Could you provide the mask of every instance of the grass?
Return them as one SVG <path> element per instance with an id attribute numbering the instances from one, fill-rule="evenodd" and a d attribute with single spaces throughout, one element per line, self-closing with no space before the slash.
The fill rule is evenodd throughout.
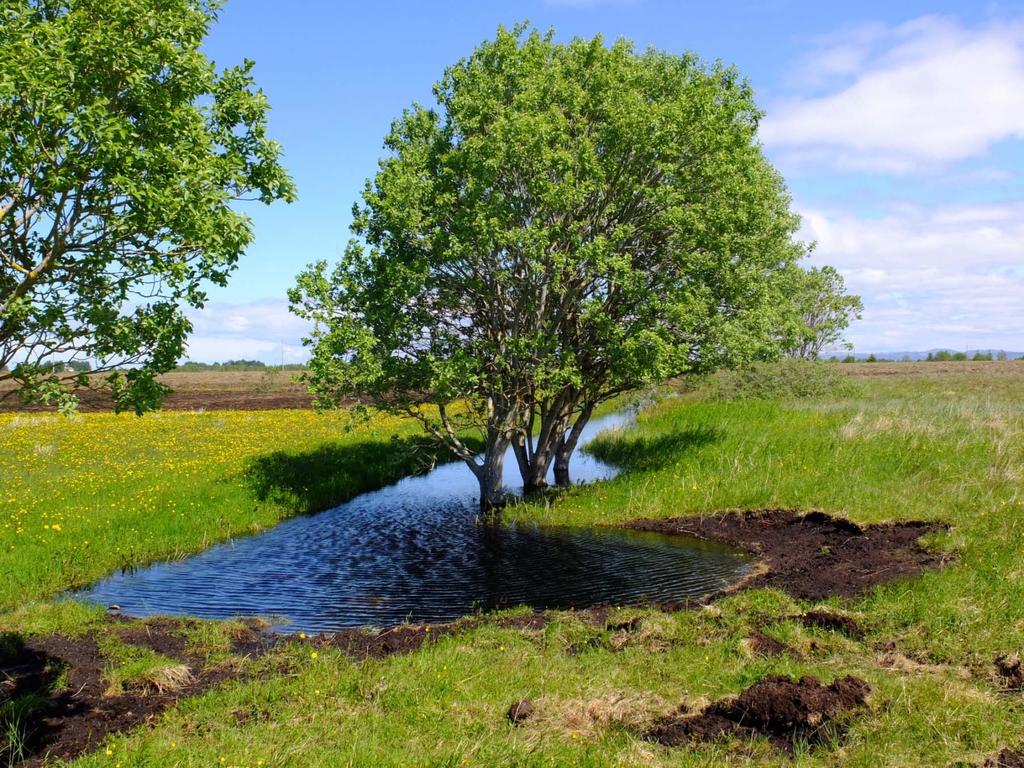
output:
<path id="1" fill-rule="evenodd" d="M 564 766 L 944 766 L 959 762 L 976 766 L 1003 747 L 1024 748 L 1024 697 L 999 690 L 990 673 L 995 655 L 1024 649 L 1024 374 L 1014 367 L 994 375 L 908 368 L 893 375 L 863 375 L 856 395 L 787 401 L 707 402 L 699 392 L 663 399 L 643 413 L 635 428 L 604 436 L 591 450 L 625 469 L 616 480 L 572 491 L 553 503 L 523 504 L 508 511 L 511 518 L 555 524 L 610 525 L 635 517 L 710 513 L 729 508 L 789 507 L 822 509 L 864 523 L 901 519 L 945 520 L 952 529 L 930 543 L 957 552 L 956 562 L 944 570 L 879 588 L 864 598 L 828 603 L 851 614 L 869 631 L 863 641 L 804 627 L 787 618 L 807 606 L 771 589 L 741 592 L 702 610 L 671 613 L 624 608 L 618 614 L 641 617 L 640 631 L 624 637 L 565 612 L 541 631 L 520 631 L 488 622 L 406 656 L 358 662 L 295 638 L 282 644 L 259 673 L 181 703 L 151 727 L 108 739 L 104 748 L 75 762 L 79 766 L 263 765 L 268 766 Z M 116 567 L 125 556 L 147 558 L 189 551 L 220 535 L 266 525 L 302 506 L 304 477 L 292 461 L 266 457 L 316 455 L 337 433 L 309 414 L 205 415 L 196 417 L 201 439 L 164 438 L 160 428 L 90 416 L 72 426 L 42 422 L 47 431 L 22 436 L 18 456 L 28 460 L 84 424 L 96 447 L 114 441 L 122 423 L 142 431 L 109 462 L 83 445 L 79 465 L 62 449 L 47 458 L 55 473 L 20 519 L 51 527 L 19 540 L 4 529 L 0 573 L 20 580 L 3 605 L 13 609 L 18 589 L 42 597 Z M 638 738 L 645 723 L 685 702 L 693 706 L 739 690 L 769 673 L 818 675 L 824 682 L 848 673 L 865 678 L 874 690 L 871 710 L 853 722 L 845 739 L 819 749 L 800 744 L 791 758 L 762 742 L 731 742 L 670 751 Z M 27 632 L 69 627 L 80 632 L 101 632 L 97 616 L 83 611 L 73 616 L 45 601 L 1 618 Z M 801 657 L 753 658 L 742 641 L 755 626 L 800 651 Z M 60 535 L 89 536 L 100 563 L 47 573 L 69 556 Z M 146 663 L 112 647 L 112 675 L 143 680 Z M 510 727 L 503 714 L 520 697 L 532 699 L 538 714 L 519 728 Z M 115 467 L 144 469 L 139 458 L 157 444 L 163 470 L 137 479 Z M 384 444 L 405 426 L 376 424 L 351 440 Z M 103 504 L 67 504 L 96 477 L 104 478 Z M 216 648 L 227 629 L 201 622 L 192 641 Z M 11 461 L 9 424 L 0 422 L 4 491 Z M 33 558 L 49 558 L 27 578 L 14 572 Z M 265 489 L 251 474 L 259 456 L 264 464 Z M 193 492 L 205 501 L 176 517 Z M 273 427 L 274 417 L 292 425 L 300 436 Z M 877 647 L 889 641 L 897 649 L 884 659 Z M 12 551 L 31 541 L 32 557 Z M 126 517 L 86 514 L 97 507 Z M 226 457 L 208 463 L 195 455 Z"/>
<path id="2" fill-rule="evenodd" d="M 100 638 L 99 649 L 109 665 L 106 678 L 110 685 L 108 695 L 117 695 L 129 691 L 143 692 L 154 691 L 161 693 L 172 692 L 184 687 L 193 681 L 194 677 L 189 667 L 146 648 L 127 643 L 112 635 L 107 635 Z"/>

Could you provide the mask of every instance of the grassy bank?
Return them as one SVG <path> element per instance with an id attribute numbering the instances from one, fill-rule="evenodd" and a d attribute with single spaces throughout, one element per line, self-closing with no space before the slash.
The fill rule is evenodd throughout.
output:
<path id="1" fill-rule="evenodd" d="M 867 631 L 862 639 L 804 626 L 791 618 L 809 606 L 774 590 L 743 591 L 706 609 L 673 613 L 625 608 L 613 612 L 612 620 L 639 617 L 637 630 L 626 633 L 569 612 L 542 628 L 518 629 L 489 622 L 407 655 L 360 662 L 297 638 L 282 645 L 248 678 L 182 702 L 151 727 L 110 738 L 102 749 L 76 762 L 83 766 L 263 765 L 268 766 L 544 765 L 775 766 L 979 766 L 1002 747 L 1024 747 L 1024 698 L 1001 690 L 991 671 L 995 655 L 1024 650 L 1024 406 L 1024 376 L 932 371 L 920 376 L 908 373 L 865 376 L 856 395 L 777 402 L 705 402 L 699 393 L 666 398 L 643 414 L 634 429 L 604 436 L 592 450 L 626 469 L 616 480 L 573 491 L 555 503 L 516 506 L 509 516 L 548 523 L 615 524 L 636 517 L 710 514 L 728 508 L 792 507 L 822 509 L 862 523 L 909 519 L 944 521 L 952 527 L 930 543 L 956 552 L 956 561 L 944 570 L 884 586 L 862 598 L 826 602 L 856 619 Z M 201 547 L 204 538 L 271 522 L 305 498 L 301 483 L 268 482 L 263 502 L 243 468 L 275 448 L 293 456 L 311 455 L 334 431 L 308 414 L 278 416 L 297 420 L 287 433 L 245 414 L 203 414 L 209 425 L 159 450 L 164 469 L 133 481 L 162 430 L 157 429 L 107 465 L 96 449 L 49 458 L 54 478 L 19 481 L 36 496 L 25 518 L 40 528 L 23 540 L 4 529 L 3 576 L 24 564 L 36 575 L 18 583 L 40 595 L 120 564 L 117 547 L 144 546 L 152 556 Z M 846 736 L 816 748 L 798 742 L 791 757 L 761 739 L 668 749 L 639 737 L 658 715 L 737 692 L 768 673 L 816 675 L 824 681 L 854 673 L 873 686 L 872 707 L 852 722 Z M 54 535 L 53 503 L 121 467 L 91 510 L 121 509 L 123 517 L 65 516 Z M 69 530 L 89 537 L 101 562 L 46 575 L 75 549 L 48 550 Z M 793 651 L 773 659 L 752 655 L 743 640 L 756 628 L 787 644 Z M 26 431 L 17 455 L 26 459 L 58 442 L 67 426 L 45 423 L 54 432 Z M 521 696 L 535 702 L 537 714 L 517 729 L 503 717 L 510 703 Z M 364 444 L 387 444 L 389 430 L 404 435 L 404 425 L 346 436 L 361 457 Z M 206 496 L 186 516 L 169 514 L 168 503 L 190 499 L 183 476 Z M 96 445 L 116 440 L 121 421 L 94 426 Z M 7 459 L 13 428 L 5 422 L 3 474 L 22 466 Z M 75 628 L 103 632 L 99 618 L 85 618 Z M 16 554 L 21 541 L 31 542 L 32 556 Z M 278 458 L 266 467 L 295 465 Z M 30 562 L 48 556 L 49 568 Z"/>

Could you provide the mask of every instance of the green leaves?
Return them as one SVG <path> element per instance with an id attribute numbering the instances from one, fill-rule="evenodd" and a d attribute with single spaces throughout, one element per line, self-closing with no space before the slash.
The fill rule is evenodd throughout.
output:
<path id="1" fill-rule="evenodd" d="M 385 143 L 390 151 L 356 209 L 353 244 L 332 276 L 319 264 L 301 277 L 291 299 L 297 311 L 320 324 L 310 341 L 315 386 L 366 396 L 393 407 L 468 400 L 488 433 L 530 435 L 531 414 L 556 420 L 549 431 L 571 448 L 571 416 L 587 417 L 596 404 L 628 389 L 683 373 L 780 353 L 780 286 L 805 250 L 793 237 L 798 224 L 781 179 L 763 158 L 755 137 L 759 112 L 749 86 L 733 68 L 705 65 L 693 54 L 639 53 L 625 40 L 606 46 L 601 38 L 555 43 L 554 36 L 521 27 L 503 30 L 447 71 L 436 86 L 433 108 L 414 105 L 395 121 Z"/>
<path id="2" fill-rule="evenodd" d="M 294 186 L 279 162 L 280 147 L 266 136 L 267 101 L 252 81 L 250 61 L 218 74 L 199 48 L 220 4 L 193 0 L 17 0 L 7 4 L 0 32 L 0 123 L 9 128 L 0 138 L 0 366 L 7 365 L 27 398 L 52 402 L 56 386 L 71 391 L 78 382 L 28 374 L 59 358 L 94 359 L 99 370 L 134 369 L 111 380 L 117 405 L 141 411 L 158 404 L 160 393 L 153 376 L 172 367 L 183 352 L 189 325 L 181 309 L 203 306 L 205 283 L 224 284 L 253 236 L 249 220 L 231 207 L 238 200 L 255 198 L 265 202 L 294 199 Z"/>
<path id="3" fill-rule="evenodd" d="M 844 278 L 837 270 L 829 266 L 806 269 L 796 268 L 788 282 L 791 291 L 788 298 L 793 311 L 786 329 L 786 351 L 793 357 L 812 360 L 817 359 L 824 348 L 839 343 L 844 332 L 852 321 L 861 317 L 863 305 L 859 296 L 846 294 Z"/>

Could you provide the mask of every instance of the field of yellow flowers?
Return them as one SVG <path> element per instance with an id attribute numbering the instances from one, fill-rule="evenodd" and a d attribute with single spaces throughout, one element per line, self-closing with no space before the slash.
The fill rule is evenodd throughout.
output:
<path id="1" fill-rule="evenodd" d="M 269 411 L 161 412 L 144 415 L 86 414 L 69 418 L 53 415 L 3 414 L 0 422 L 0 612 L 89 583 L 117 569 L 194 552 L 231 536 L 259 531 L 290 515 L 317 510 L 407 474 L 422 455 L 408 449 L 418 446 L 418 424 L 379 413 L 361 421 L 347 413 L 319 414 L 304 409 Z"/>

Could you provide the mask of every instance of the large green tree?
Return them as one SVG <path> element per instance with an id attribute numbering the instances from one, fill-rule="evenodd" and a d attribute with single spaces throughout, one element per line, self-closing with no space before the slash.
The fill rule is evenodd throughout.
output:
<path id="1" fill-rule="evenodd" d="M 232 206 L 239 201 L 293 199 L 293 184 L 279 163 L 280 147 L 266 136 L 267 101 L 250 78 L 251 62 L 218 72 L 199 48 L 221 4 L 215 0 L 7 0 L 0 11 L 0 380 L 13 379 L 23 398 L 73 407 L 77 386 L 111 386 L 117 407 L 141 411 L 156 405 L 163 391 L 154 376 L 176 365 L 191 327 L 182 308 L 203 306 L 206 284 L 224 284 L 253 235 L 249 219 Z M 85 359 L 106 376 L 66 376 L 54 362 Z"/>
<path id="2" fill-rule="evenodd" d="M 682 373 L 778 354 L 785 279 L 804 248 L 792 238 L 798 224 L 780 176 L 766 163 L 755 137 L 760 114 L 748 84 L 731 68 L 652 50 L 638 54 L 626 40 L 607 46 L 601 38 L 559 44 L 552 34 L 505 29 L 448 70 L 435 88 L 436 106 L 412 106 L 394 124 L 385 142 L 388 152 L 354 212 L 353 239 L 336 268 L 318 262 L 301 275 L 291 297 L 294 310 L 313 321 L 311 384 L 324 405 L 354 394 L 415 415 L 477 474 L 484 506 L 500 503 L 502 459 L 511 445 L 527 489 L 541 487 L 553 465 L 557 483 L 569 482 L 569 460 L 595 407 L 623 392 Z M 482 459 L 459 437 L 467 428 L 479 429 L 486 445 Z"/>

